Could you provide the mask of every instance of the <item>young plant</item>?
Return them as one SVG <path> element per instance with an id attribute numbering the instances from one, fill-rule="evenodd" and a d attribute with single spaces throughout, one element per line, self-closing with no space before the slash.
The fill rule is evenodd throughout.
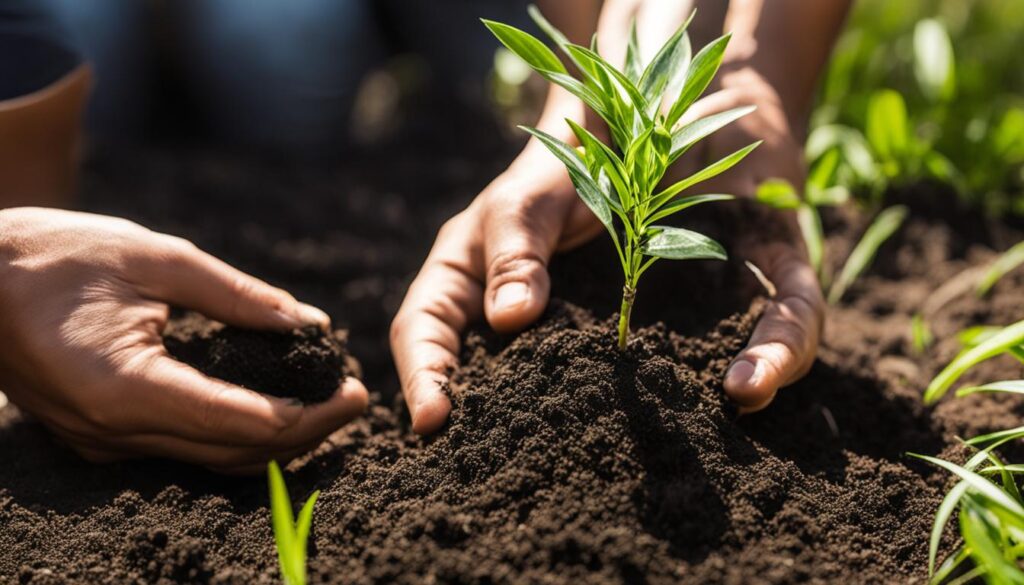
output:
<path id="1" fill-rule="evenodd" d="M 1019 567 L 1024 555 L 1024 500 L 1018 486 L 1016 476 L 1024 473 L 1024 465 L 1004 463 L 995 453 L 995 449 L 1011 441 L 1024 438 L 1024 426 L 975 437 L 965 442 L 967 446 L 980 449 L 962 466 L 938 458 L 910 454 L 956 474 L 961 479 L 946 495 L 937 512 L 930 538 L 929 553 L 929 568 L 932 583 L 944 583 L 968 558 L 974 562 L 973 568 L 957 576 L 956 583 L 965 583 L 979 578 L 991 583 L 1024 583 L 1024 571 Z M 972 366 L 1008 351 L 1020 359 L 1019 350 L 1024 341 L 1024 320 L 1002 329 L 980 327 L 961 332 L 960 337 L 967 347 L 932 381 L 925 393 L 925 403 L 935 403 Z M 959 504 L 959 532 L 963 542 L 937 570 L 935 565 L 944 529 Z M 980 392 L 1024 393 L 1024 380 L 1011 380 L 958 389 L 957 397 Z"/>
<path id="2" fill-rule="evenodd" d="M 760 184 L 756 196 L 759 202 L 778 209 L 795 211 L 811 264 L 817 273 L 822 286 L 828 293 L 828 301 L 833 304 L 839 301 L 847 289 L 869 266 L 881 245 L 899 229 L 907 214 L 907 209 L 902 206 L 892 206 L 880 212 L 858 242 L 844 264 L 837 279 L 833 283 L 829 282 L 829 274 L 824 267 L 825 240 L 818 208 L 843 204 L 849 199 L 847 188 L 833 183 L 838 167 L 839 152 L 831 149 L 812 165 L 802 197 L 790 183 L 781 179 L 769 179 Z"/>
<path id="3" fill-rule="evenodd" d="M 659 187 L 669 167 L 701 139 L 755 109 L 744 106 L 680 124 L 683 115 L 708 86 L 719 67 L 730 35 L 717 39 L 692 57 L 686 21 L 647 64 L 641 61 L 635 23 L 628 44 L 624 67 L 616 69 L 599 55 L 596 35 L 589 47 L 573 44 L 531 5 L 529 14 L 575 67 L 579 77 L 571 76 L 563 63 L 547 45 L 524 31 L 486 19 L 483 24 L 509 49 L 547 80 L 564 88 L 588 105 L 607 125 L 612 141 L 608 145 L 571 119 L 568 124 L 580 145 L 576 148 L 539 129 L 523 127 L 563 162 L 580 197 L 605 227 L 613 240 L 625 279 L 618 328 L 618 346 L 624 349 L 628 340 L 630 319 L 640 276 L 658 259 L 726 259 L 725 251 L 719 243 L 697 232 L 655 223 L 700 203 L 730 199 L 730 195 L 714 194 L 679 196 L 686 190 L 733 167 L 760 143 L 750 144 L 669 187 Z"/>
<path id="4" fill-rule="evenodd" d="M 311 528 L 313 508 L 320 492 L 316 490 L 303 505 L 296 522 L 293 516 L 292 504 L 279 466 L 274 460 L 268 464 L 268 478 L 273 529 L 277 546 L 280 569 L 283 581 L 287 585 L 306 585 L 306 575 L 307 543 Z"/>
<path id="5" fill-rule="evenodd" d="M 1024 242 L 1019 242 L 1001 255 L 992 265 L 986 273 L 977 287 L 976 294 L 980 297 L 985 296 L 998 281 L 1005 275 L 1024 263 Z"/>

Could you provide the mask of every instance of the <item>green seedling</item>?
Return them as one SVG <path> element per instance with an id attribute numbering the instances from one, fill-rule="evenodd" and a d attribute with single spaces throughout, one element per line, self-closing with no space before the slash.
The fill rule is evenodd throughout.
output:
<path id="1" fill-rule="evenodd" d="M 924 396 L 925 404 L 931 404 L 939 400 L 949 389 L 968 369 L 981 362 L 1005 353 L 1017 350 L 1024 344 L 1024 321 L 1020 321 L 995 332 L 987 335 L 974 345 L 962 352 L 933 379 L 926 390 Z M 981 334 L 987 333 L 984 329 Z M 962 342 L 965 336 L 961 336 Z"/>
<path id="2" fill-rule="evenodd" d="M 902 206 L 893 206 L 880 212 L 856 245 L 844 264 L 837 279 L 829 286 L 827 273 L 824 266 L 825 240 L 818 208 L 844 203 L 847 198 L 847 191 L 840 186 L 824 187 L 827 183 L 820 171 L 821 164 L 812 168 L 802 197 L 790 183 L 781 179 L 768 179 L 759 186 L 756 197 L 759 202 L 778 209 L 795 211 L 811 264 L 817 273 L 830 303 L 837 303 L 848 288 L 870 265 L 881 245 L 899 229 L 907 214 L 907 209 Z M 835 161 L 837 156 L 833 151 L 822 159 Z M 834 163 L 829 163 L 828 168 L 835 169 Z"/>
<path id="3" fill-rule="evenodd" d="M 938 458 L 910 454 L 955 474 L 961 479 L 946 495 L 936 514 L 929 543 L 929 569 L 932 583 L 956 582 L 967 583 L 975 579 L 983 579 L 990 583 L 1024 583 L 1020 562 L 1024 556 L 1024 502 L 1015 477 L 1024 473 L 1024 465 L 1003 463 L 994 450 L 1009 442 L 1024 438 L 1024 426 L 975 437 L 964 442 L 966 446 L 979 450 L 962 466 Z M 925 394 L 925 403 L 931 403 L 939 399 L 968 369 L 981 362 L 1006 352 L 1018 351 L 1024 340 L 1024 320 L 1002 329 L 987 327 L 975 327 L 960 333 L 958 337 L 966 347 L 931 383 Z M 959 532 L 963 542 L 937 569 L 936 562 L 944 530 L 959 505 Z M 956 396 L 993 392 L 1024 394 L 1024 380 L 1010 380 L 959 389 Z M 972 569 L 965 571 L 960 567 L 968 558 L 975 564 Z M 952 581 L 947 581 L 958 569 L 962 572 Z"/>
<path id="4" fill-rule="evenodd" d="M 285 585 L 306 585 L 306 575 L 307 543 L 311 528 L 313 509 L 320 492 L 316 490 L 305 503 L 295 521 L 291 501 L 279 466 L 274 460 L 268 464 L 268 479 L 270 494 L 272 525 L 275 537 L 281 574 Z"/>
<path id="5" fill-rule="evenodd" d="M 1024 242 L 1020 242 L 1009 249 L 1005 252 L 996 260 L 985 274 L 978 286 L 976 292 L 978 296 L 985 296 L 998 281 L 1005 275 L 1024 263 Z"/>
<path id="6" fill-rule="evenodd" d="M 599 55 L 596 35 L 588 48 L 572 43 L 546 20 L 534 6 L 530 7 L 530 16 L 575 67 L 578 77 L 574 77 L 551 49 L 536 37 L 514 27 L 484 19 L 484 24 L 509 49 L 543 77 L 578 97 L 606 122 L 612 141 L 608 145 L 571 119 L 566 121 L 579 144 L 577 148 L 537 128 L 521 127 L 541 142 L 564 164 L 581 199 L 606 228 L 613 241 L 625 277 L 618 328 L 618 347 L 625 349 L 639 278 L 658 259 L 727 259 L 723 246 L 698 232 L 655 223 L 695 205 L 732 198 L 724 194 L 681 195 L 685 191 L 733 167 L 760 143 L 754 143 L 733 153 L 678 182 L 663 188 L 661 183 L 669 167 L 701 139 L 752 111 L 754 107 L 741 107 L 680 124 L 683 115 L 707 88 L 721 63 L 730 35 L 718 38 L 693 56 L 685 22 L 648 63 L 642 62 L 634 22 L 623 68 L 615 68 Z"/>
<path id="7" fill-rule="evenodd" d="M 924 354 L 934 341 L 934 337 L 929 325 L 922 313 L 916 313 L 911 320 L 911 333 L 912 345 L 915 353 L 920 354 Z"/>

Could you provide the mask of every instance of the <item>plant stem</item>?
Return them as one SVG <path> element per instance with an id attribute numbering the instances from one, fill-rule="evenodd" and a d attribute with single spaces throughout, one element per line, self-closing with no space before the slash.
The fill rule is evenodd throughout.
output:
<path id="1" fill-rule="evenodd" d="M 620 312 L 620 317 L 618 327 L 618 346 L 620 350 L 625 350 L 627 345 L 630 325 L 630 318 L 636 292 L 636 290 L 627 283 L 623 288 L 623 294 Z"/>

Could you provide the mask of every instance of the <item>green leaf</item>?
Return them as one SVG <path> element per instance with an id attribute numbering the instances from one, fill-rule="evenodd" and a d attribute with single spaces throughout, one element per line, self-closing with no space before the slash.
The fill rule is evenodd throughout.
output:
<path id="1" fill-rule="evenodd" d="M 1024 380 L 1010 380 L 995 382 L 979 386 L 961 388 L 957 390 L 956 395 L 958 397 L 966 396 L 971 394 L 993 392 L 1024 394 Z"/>
<path id="2" fill-rule="evenodd" d="M 631 20 L 630 35 L 627 47 L 624 71 L 626 76 L 635 83 L 639 82 L 641 76 L 644 68 L 641 60 L 641 56 L 637 36 L 637 24 L 635 16 Z"/>
<path id="3" fill-rule="evenodd" d="M 653 117 L 661 104 L 662 95 L 666 87 L 675 76 L 680 68 L 684 69 L 689 65 L 690 57 L 690 45 L 686 30 L 696 12 L 691 12 L 689 17 L 661 48 L 645 69 L 638 84 L 638 88 L 650 107 L 648 114 Z"/>
<path id="4" fill-rule="evenodd" d="M 289 585 L 304 585 L 304 564 L 299 564 L 300 559 L 297 553 L 297 545 L 292 507 L 280 468 L 274 460 L 268 464 L 268 482 L 270 490 L 271 517 L 273 530 L 277 546 L 279 563 L 283 579 Z"/>
<path id="5" fill-rule="evenodd" d="M 956 484 L 945 496 L 937 512 L 934 520 L 929 542 L 929 575 L 935 575 L 935 564 L 944 529 L 949 520 L 969 486 L 964 480 Z"/>
<path id="6" fill-rule="evenodd" d="M 800 207 L 803 203 L 799 195 L 793 185 L 788 180 L 777 178 L 771 178 L 763 181 L 758 186 L 755 194 L 755 198 L 758 202 L 769 206 L 776 209 L 789 210 L 794 210 Z"/>
<path id="7" fill-rule="evenodd" d="M 668 259 L 710 259 L 727 260 L 727 255 L 723 247 L 717 242 L 710 238 L 699 233 L 681 228 L 666 226 L 655 226 L 650 229 L 656 234 L 645 243 L 642 248 L 643 253 L 649 256 Z"/>
<path id="8" fill-rule="evenodd" d="M 654 222 L 699 204 L 710 202 L 731 200 L 735 198 L 731 195 L 721 194 L 707 194 L 679 198 L 672 201 L 644 221 L 644 225 L 649 225 Z"/>
<path id="9" fill-rule="evenodd" d="M 807 185 L 817 190 L 821 191 L 826 189 L 833 184 L 833 179 L 840 163 L 840 152 L 838 148 L 830 148 L 817 160 L 812 164 L 807 179 Z"/>
<path id="10" fill-rule="evenodd" d="M 977 436 L 965 441 L 965 445 L 974 446 L 984 445 L 995 442 L 1003 443 L 1021 438 L 1024 438 L 1024 427 L 1018 427 L 999 431 Z"/>
<path id="11" fill-rule="evenodd" d="M 550 48 L 538 39 L 530 34 L 511 26 L 486 19 L 481 19 L 485 26 L 511 51 L 521 58 L 534 69 L 541 73 L 568 73 L 562 63 Z"/>
<path id="12" fill-rule="evenodd" d="M 970 470 L 950 462 L 934 457 L 910 453 L 909 455 L 926 461 L 942 468 L 958 476 L 968 484 L 969 488 L 977 492 L 982 496 L 1015 515 L 1024 519 L 1024 507 L 1002 490 L 998 486 L 982 476 Z"/>
<path id="13" fill-rule="evenodd" d="M 933 335 L 927 322 L 921 313 L 917 313 L 913 315 L 911 322 L 911 331 L 912 343 L 914 350 L 917 354 L 923 354 L 934 341 Z"/>
<path id="14" fill-rule="evenodd" d="M 572 120 L 567 118 L 566 121 L 584 148 L 588 156 L 592 157 L 607 174 L 614 188 L 618 194 L 620 205 L 623 209 L 628 210 L 632 207 L 632 201 L 627 179 L 627 175 L 622 161 L 611 149 L 595 136 Z"/>
<path id="15" fill-rule="evenodd" d="M 919 85 L 926 96 L 934 100 L 949 100 L 955 91 L 955 62 L 952 42 L 944 25 L 936 19 L 923 19 L 918 22 L 915 28 L 913 37 L 915 74 Z"/>
<path id="16" fill-rule="evenodd" d="M 730 169 L 761 144 L 761 140 L 739 150 L 727 156 L 686 178 L 670 186 L 652 198 L 650 210 L 655 211 L 685 189 L 714 177 Z"/>
<path id="17" fill-rule="evenodd" d="M 300 563 L 305 573 L 306 555 L 309 535 L 311 531 L 312 523 L 312 515 L 315 504 L 321 491 L 317 490 L 309 497 L 300 512 L 296 524 L 296 549 L 301 554 L 300 559 Z"/>
<path id="18" fill-rule="evenodd" d="M 580 197 L 596 216 L 607 228 L 611 229 L 612 223 L 612 215 L 606 197 L 602 193 L 598 184 L 590 174 L 585 162 L 581 159 L 574 148 L 552 136 L 535 128 L 520 126 L 520 128 L 536 137 L 558 158 L 565 164 L 571 179 Z"/>
<path id="19" fill-rule="evenodd" d="M 528 14 L 537 26 L 559 47 L 563 47 L 569 44 L 568 38 L 549 22 L 543 15 L 536 5 L 530 4 L 527 8 Z"/>
<path id="20" fill-rule="evenodd" d="M 756 106 L 745 106 L 731 109 L 693 121 L 674 131 L 672 135 L 672 151 L 669 157 L 669 164 L 675 161 L 697 142 L 732 122 L 756 110 Z"/>
<path id="21" fill-rule="evenodd" d="M 808 252 L 809 262 L 817 275 L 822 279 L 822 274 L 824 251 L 824 235 L 820 217 L 817 210 L 812 205 L 804 204 L 797 209 L 797 219 L 801 234 Z"/>
<path id="22" fill-rule="evenodd" d="M 703 48 L 693 59 L 689 66 L 684 84 L 679 96 L 670 108 L 666 123 L 671 129 L 686 111 L 700 96 L 704 92 L 719 69 L 726 48 L 731 38 L 731 34 L 726 34 Z"/>
<path id="23" fill-rule="evenodd" d="M 963 373 L 976 364 L 996 356 L 1024 343 L 1024 321 L 1019 321 L 959 355 L 949 364 L 932 380 L 924 394 L 924 403 L 931 404 L 938 400 Z"/>
<path id="24" fill-rule="evenodd" d="M 980 282 L 976 290 L 978 296 L 985 296 L 997 282 L 1005 275 L 1024 263 L 1024 242 L 1020 242 L 1009 249 L 1000 256 L 992 265 Z"/>
<path id="25" fill-rule="evenodd" d="M 908 212 L 907 208 L 903 206 L 893 206 L 880 212 L 854 248 L 829 292 L 828 299 L 830 304 L 838 302 L 851 284 L 869 267 L 881 245 L 893 235 L 902 224 Z"/>
<path id="26" fill-rule="evenodd" d="M 883 158 L 892 160 L 898 158 L 907 152 L 910 141 L 906 105 L 902 95 L 892 90 L 885 89 L 874 92 L 869 99 L 867 115 L 867 139 L 874 150 Z"/>
<path id="27" fill-rule="evenodd" d="M 966 496 L 960 515 L 961 534 L 970 550 L 975 563 L 985 568 L 989 582 L 1003 584 L 1024 583 L 1024 574 L 1015 566 L 1010 564 L 1004 557 L 998 528 L 990 525 L 986 520 L 985 505 Z"/>
<path id="28" fill-rule="evenodd" d="M 828 149 L 838 148 L 842 154 L 843 160 L 860 180 L 866 182 L 873 181 L 878 174 L 874 158 L 870 150 L 867 140 L 858 130 L 844 126 L 832 124 L 821 126 L 812 131 L 808 138 L 805 149 L 805 154 L 809 160 L 816 160 L 823 156 Z"/>
<path id="29" fill-rule="evenodd" d="M 845 186 L 837 185 L 826 189 L 820 190 L 809 185 L 805 196 L 809 204 L 815 207 L 832 206 L 839 206 L 844 204 L 849 201 L 851 197 L 850 192 Z"/>
<path id="30" fill-rule="evenodd" d="M 613 67 L 597 54 L 589 49 L 578 45 L 568 44 L 565 49 L 575 61 L 593 69 L 602 71 L 617 83 L 617 87 L 623 91 L 629 99 L 632 106 L 641 113 L 646 123 L 647 119 L 645 112 L 646 102 L 632 82 L 624 75 Z"/>

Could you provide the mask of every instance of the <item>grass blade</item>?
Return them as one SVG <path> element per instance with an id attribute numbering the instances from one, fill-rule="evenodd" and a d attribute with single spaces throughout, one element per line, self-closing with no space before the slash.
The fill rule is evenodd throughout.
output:
<path id="1" fill-rule="evenodd" d="M 819 213 L 815 207 L 807 204 L 803 204 L 797 208 L 797 220 L 808 254 L 809 262 L 820 280 L 824 281 L 823 267 L 824 249 L 824 234 Z"/>
<path id="2" fill-rule="evenodd" d="M 1024 242 L 1020 242 L 1009 249 L 1000 256 L 993 264 L 977 287 L 976 292 L 978 296 L 985 296 L 995 284 L 1005 275 L 1019 266 L 1024 262 Z"/>
<path id="3" fill-rule="evenodd" d="M 828 299 L 831 304 L 838 302 L 845 293 L 848 287 L 869 267 L 881 245 L 893 235 L 902 224 L 908 212 L 907 208 L 903 206 L 894 206 L 881 211 L 876 218 L 868 228 L 849 256 L 840 274 L 829 291 Z"/>
<path id="4" fill-rule="evenodd" d="M 924 403 L 930 404 L 941 398 L 953 383 L 965 372 L 976 364 L 996 356 L 1010 349 L 1021 345 L 1024 341 L 1024 320 L 1009 326 L 975 346 L 961 353 L 932 380 L 924 394 Z"/>
<path id="5" fill-rule="evenodd" d="M 938 466 L 958 476 L 973 490 L 986 499 L 1010 512 L 1020 518 L 1024 519 L 1024 507 L 992 482 L 980 475 L 970 470 L 950 462 L 934 457 L 910 453 L 909 455 L 921 459 Z"/>
<path id="6" fill-rule="evenodd" d="M 906 152 L 909 141 L 909 135 L 906 104 L 902 96 L 895 91 L 886 89 L 877 91 L 870 97 L 867 114 L 867 137 L 868 141 L 877 154 L 883 158 L 894 159 Z"/>
<path id="7" fill-rule="evenodd" d="M 306 555 L 308 540 L 312 524 L 312 515 L 315 504 L 320 494 L 320 490 L 316 490 L 308 499 L 300 511 L 295 527 L 296 533 L 295 541 L 297 550 L 300 554 L 300 563 L 303 573 L 303 581 L 305 576 Z"/>
<path id="8" fill-rule="evenodd" d="M 961 397 L 976 393 L 989 392 L 995 392 L 1024 394 L 1024 380 L 1010 380 L 1008 381 L 1001 381 L 987 384 L 980 386 L 962 388 L 957 390 L 956 396 Z"/>
<path id="9" fill-rule="evenodd" d="M 270 489 L 270 497 L 272 525 L 278 552 L 279 563 L 283 579 L 289 585 L 302 585 L 304 581 L 299 573 L 304 573 L 304 565 L 297 565 L 295 529 L 292 506 L 280 468 L 275 461 L 271 461 L 268 466 L 268 482 Z"/>
<path id="10" fill-rule="evenodd" d="M 962 480 L 956 484 L 946 495 L 941 503 L 934 520 L 929 542 L 929 575 L 935 575 L 935 564 L 943 532 L 953 513 L 968 488 L 968 484 Z"/>

